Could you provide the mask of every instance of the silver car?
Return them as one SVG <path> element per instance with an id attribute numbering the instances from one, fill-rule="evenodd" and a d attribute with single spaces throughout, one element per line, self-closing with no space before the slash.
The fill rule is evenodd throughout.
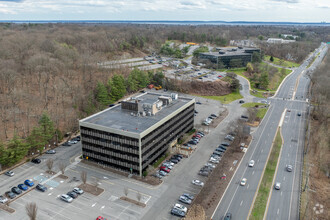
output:
<path id="1" fill-rule="evenodd" d="M 65 194 L 63 194 L 59 197 L 64 201 L 70 203 L 73 201 L 73 198 Z"/>

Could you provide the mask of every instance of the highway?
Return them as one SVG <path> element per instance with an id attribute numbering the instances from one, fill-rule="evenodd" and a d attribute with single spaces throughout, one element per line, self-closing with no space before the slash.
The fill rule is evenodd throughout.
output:
<path id="1" fill-rule="evenodd" d="M 253 202 L 266 162 L 280 119 L 281 115 L 285 109 L 292 109 L 290 114 L 286 113 L 285 119 L 282 132 L 285 133 L 284 138 L 284 145 L 276 178 L 282 182 L 285 176 L 285 185 L 283 182 L 281 191 L 272 193 L 272 198 L 270 199 L 269 214 L 272 216 L 266 219 L 274 219 L 274 215 L 278 216 L 278 219 L 297 219 L 298 211 L 298 189 L 292 189 L 293 185 L 299 186 L 300 165 L 296 165 L 301 158 L 302 141 L 298 143 L 298 139 L 303 139 L 304 117 L 304 113 L 301 117 L 297 116 L 298 112 L 305 113 L 307 108 L 306 95 L 309 83 L 309 79 L 306 75 L 306 68 L 312 58 L 308 57 L 302 65 L 295 69 L 293 73 L 287 76 L 273 98 L 268 99 L 271 103 L 270 107 L 258 129 L 252 135 L 253 139 L 248 150 L 244 156 L 240 165 L 220 202 L 218 207 L 215 212 L 212 219 L 222 219 L 228 211 L 232 213 L 233 219 L 247 219 L 252 208 Z M 292 163 L 294 169 L 291 173 L 285 172 L 285 167 L 286 163 Z M 311 66 L 317 65 L 325 52 L 324 50 Z M 247 178 L 247 183 L 244 187 L 239 184 L 242 178 Z M 247 166 L 248 162 L 253 159 L 256 162 L 253 168 Z M 322 44 L 311 56 L 316 55 L 324 45 Z"/>

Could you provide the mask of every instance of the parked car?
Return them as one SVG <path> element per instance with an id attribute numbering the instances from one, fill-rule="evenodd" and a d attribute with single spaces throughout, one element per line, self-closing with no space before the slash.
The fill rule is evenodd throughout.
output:
<path id="1" fill-rule="evenodd" d="M 247 179 L 245 178 L 243 178 L 240 183 L 241 186 L 245 186 L 247 181 Z"/>
<path id="2" fill-rule="evenodd" d="M 230 146 L 230 143 L 226 142 L 223 142 L 220 144 L 227 147 Z"/>
<path id="3" fill-rule="evenodd" d="M 234 137 L 230 135 L 227 135 L 225 138 L 225 140 L 233 141 L 234 139 Z"/>
<path id="4" fill-rule="evenodd" d="M 10 170 L 11 171 L 6 171 L 5 174 L 6 175 L 11 177 L 15 175 L 15 173 L 14 172 Z"/>
<path id="5" fill-rule="evenodd" d="M 101 216 L 99 216 L 95 219 L 98 220 L 107 220 L 107 219 Z"/>
<path id="6" fill-rule="evenodd" d="M 187 143 L 184 143 L 186 144 L 182 144 L 187 147 L 191 147 L 191 145 Z"/>
<path id="7" fill-rule="evenodd" d="M 44 153 L 49 154 L 55 154 L 57 152 L 54 150 L 48 150 Z"/>
<path id="8" fill-rule="evenodd" d="M 180 161 L 175 158 L 171 158 L 170 161 L 176 164 Z"/>
<path id="9" fill-rule="evenodd" d="M 34 186 L 34 182 L 28 179 L 24 181 L 24 184 L 30 187 Z"/>
<path id="10" fill-rule="evenodd" d="M 77 144 L 79 142 L 77 140 L 73 139 L 72 139 L 68 141 L 69 143 L 73 144 Z"/>
<path id="11" fill-rule="evenodd" d="M 38 190 L 43 192 L 47 191 L 47 187 L 46 187 L 43 185 L 42 184 L 38 184 L 36 187 L 37 190 L 38 188 Z"/>
<path id="12" fill-rule="evenodd" d="M 244 103 L 244 100 L 239 100 L 240 105 L 241 104 Z"/>
<path id="13" fill-rule="evenodd" d="M 203 136 L 205 136 L 205 134 L 201 131 L 196 132 L 200 134 Z"/>
<path id="14" fill-rule="evenodd" d="M 195 103 L 201 105 L 202 103 L 201 102 L 197 102 Z"/>
<path id="15" fill-rule="evenodd" d="M 78 194 L 72 191 L 71 191 L 66 194 L 74 199 L 78 197 Z"/>
<path id="16" fill-rule="evenodd" d="M 228 149 L 224 146 L 220 145 L 218 148 L 219 149 L 221 149 L 225 151 Z"/>
<path id="17" fill-rule="evenodd" d="M 8 198 L 12 199 L 16 197 L 16 194 L 11 191 L 7 191 L 5 194 Z"/>
<path id="18" fill-rule="evenodd" d="M 276 182 L 274 186 L 274 187 L 276 190 L 280 190 L 281 183 L 280 182 Z"/>
<path id="19" fill-rule="evenodd" d="M 71 203 L 73 200 L 73 198 L 66 194 L 62 194 L 60 197 L 60 199 L 66 202 Z"/>
<path id="20" fill-rule="evenodd" d="M 169 170 L 166 166 L 163 166 L 159 169 L 168 173 L 170 172 L 170 168 Z"/>
<path id="21" fill-rule="evenodd" d="M 206 163 L 205 166 L 213 168 L 217 167 L 215 165 L 210 163 Z"/>
<path id="22" fill-rule="evenodd" d="M 186 193 L 185 193 L 181 196 L 184 196 L 191 200 L 195 199 L 194 198 L 194 196 L 190 194 Z"/>
<path id="23" fill-rule="evenodd" d="M 248 165 L 249 167 L 253 167 L 255 163 L 255 161 L 254 160 L 250 160 L 249 164 Z"/>
<path id="24" fill-rule="evenodd" d="M 211 114 L 212 117 L 217 118 L 218 116 L 219 115 L 213 114 Z"/>
<path id="25" fill-rule="evenodd" d="M 175 208 L 174 207 L 171 211 L 171 214 L 177 216 L 181 217 L 185 217 L 185 212 L 182 211 Z"/>
<path id="26" fill-rule="evenodd" d="M 180 210 L 186 213 L 187 211 L 187 207 L 184 206 L 178 203 L 176 203 L 173 208 Z"/>
<path id="27" fill-rule="evenodd" d="M 166 176 L 167 174 L 168 173 L 162 170 L 160 170 L 159 173 L 161 176 Z"/>
<path id="28" fill-rule="evenodd" d="M 286 169 L 288 172 L 292 172 L 293 168 L 293 166 L 292 165 L 288 165 L 287 164 Z"/>
<path id="29" fill-rule="evenodd" d="M 204 183 L 202 181 L 198 180 L 192 180 L 192 184 L 199 186 L 204 186 Z"/>
<path id="30" fill-rule="evenodd" d="M 18 188 L 24 191 L 28 190 L 28 187 L 27 186 L 23 184 L 20 184 L 19 183 Z"/>
<path id="31" fill-rule="evenodd" d="M 213 153 L 213 155 L 222 156 L 222 153 L 225 151 L 223 149 L 219 149 L 217 148 Z"/>
<path id="32" fill-rule="evenodd" d="M 62 145 L 65 146 L 71 146 L 72 144 L 68 142 L 66 142 Z"/>
<path id="33" fill-rule="evenodd" d="M 32 163 L 39 164 L 41 163 L 41 160 L 39 158 L 35 158 L 31 160 Z"/>
<path id="34" fill-rule="evenodd" d="M 1 195 L 0 196 L 0 203 L 5 203 L 9 200 L 7 198 Z"/>
<path id="35" fill-rule="evenodd" d="M 11 190 L 12 192 L 18 195 L 22 193 L 22 191 L 17 187 L 12 187 Z"/>
<path id="36" fill-rule="evenodd" d="M 179 201 L 181 201 L 183 203 L 187 204 L 191 204 L 192 201 L 186 197 L 184 196 L 180 196 Z"/>
<path id="37" fill-rule="evenodd" d="M 209 162 L 218 164 L 220 160 L 212 157 L 209 159 Z"/>

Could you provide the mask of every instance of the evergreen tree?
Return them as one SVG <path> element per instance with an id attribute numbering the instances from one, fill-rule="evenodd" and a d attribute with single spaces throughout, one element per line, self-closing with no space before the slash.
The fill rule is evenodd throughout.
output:
<path id="1" fill-rule="evenodd" d="M 274 60 L 273 56 L 271 56 L 270 59 L 271 62 L 275 61 Z"/>
<path id="2" fill-rule="evenodd" d="M 41 117 L 38 123 L 39 123 L 40 126 L 42 130 L 44 136 L 44 140 L 48 142 L 54 137 L 55 131 L 54 124 L 52 120 L 51 120 L 46 112 L 44 112 Z"/>
<path id="3" fill-rule="evenodd" d="M 34 127 L 30 135 L 28 136 L 27 141 L 30 147 L 29 147 L 30 152 L 34 152 L 38 149 L 40 153 L 41 153 L 44 147 L 47 143 L 48 142 L 45 138 L 44 134 L 43 133 L 43 128 L 39 126 L 35 127 Z"/>
<path id="4" fill-rule="evenodd" d="M 126 89 L 125 80 L 123 76 L 117 74 L 112 77 L 112 91 L 114 91 L 117 93 L 115 94 L 116 100 L 118 100 L 123 97 L 126 93 Z"/>
<path id="5" fill-rule="evenodd" d="M 7 147 L 7 151 L 9 152 L 10 161 L 8 165 L 10 165 L 14 164 L 18 162 L 26 156 L 28 150 L 27 147 L 26 143 L 24 143 L 15 133 L 13 139 L 10 140 Z"/>
<path id="6" fill-rule="evenodd" d="M 252 57 L 252 63 L 259 63 L 263 60 L 261 60 L 261 56 L 259 52 L 253 52 Z"/>
<path id="7" fill-rule="evenodd" d="M 137 82 L 135 75 L 134 77 L 135 72 L 132 71 L 129 75 L 126 81 L 126 83 L 127 91 L 132 92 L 134 92 L 138 90 L 138 80 Z"/>
<path id="8" fill-rule="evenodd" d="M 96 96 L 97 101 L 100 103 L 104 106 L 108 105 L 109 103 L 109 98 L 107 89 L 102 82 L 98 82 L 96 90 L 97 91 Z"/>

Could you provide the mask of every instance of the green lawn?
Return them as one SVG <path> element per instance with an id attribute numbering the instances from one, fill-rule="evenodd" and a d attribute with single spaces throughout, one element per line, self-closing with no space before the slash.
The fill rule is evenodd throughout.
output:
<path id="1" fill-rule="evenodd" d="M 268 109 L 269 104 L 268 106 L 268 104 L 258 103 L 253 102 L 251 103 L 246 103 L 241 106 L 247 108 L 252 108 L 257 106 L 260 107 L 256 110 L 258 110 L 257 113 L 257 117 L 261 120 L 262 120 L 266 113 Z M 259 108 L 262 106 L 266 106 L 267 107 Z"/>
<path id="2" fill-rule="evenodd" d="M 277 132 L 277 133 L 274 144 L 272 147 L 271 153 L 263 176 L 260 185 L 256 199 L 254 203 L 251 215 L 249 218 L 251 220 L 258 220 L 263 219 L 265 212 L 266 207 L 268 198 L 269 196 L 270 190 L 272 190 L 272 183 L 274 176 L 275 172 L 281 147 L 282 147 L 282 139 L 280 135 L 280 132 Z"/>
<path id="3" fill-rule="evenodd" d="M 235 100 L 243 98 L 243 96 L 238 92 L 233 92 L 227 95 L 221 96 L 201 96 L 204 98 L 210 99 L 217 100 L 224 104 L 228 104 Z"/>
<path id="4" fill-rule="evenodd" d="M 274 57 L 273 56 L 274 60 L 272 63 L 273 63 L 280 66 L 287 67 L 298 67 L 301 65 L 290 61 L 285 60 Z M 265 55 L 264 58 L 265 61 L 271 62 L 270 59 L 271 56 Z"/>

